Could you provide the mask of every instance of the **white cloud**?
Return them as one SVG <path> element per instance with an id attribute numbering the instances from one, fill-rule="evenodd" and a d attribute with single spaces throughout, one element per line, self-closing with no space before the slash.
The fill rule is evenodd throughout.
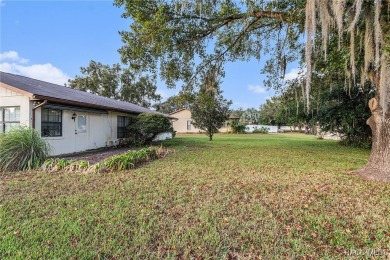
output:
<path id="1" fill-rule="evenodd" d="M 26 59 L 18 56 L 20 55 L 15 51 L 10 51 L 6 52 L 0 53 L 0 61 L 10 61 L 24 64 L 27 63 L 28 63 L 28 59 Z"/>
<path id="2" fill-rule="evenodd" d="M 300 70 L 302 69 L 296 68 L 294 68 L 292 69 L 286 74 L 285 75 L 284 79 L 285 81 L 289 80 L 293 80 L 297 78 L 304 73 Z"/>
<path id="3" fill-rule="evenodd" d="M 54 66 L 50 63 L 40 64 L 31 64 L 33 65 L 23 64 L 24 60 L 29 61 L 19 57 L 18 53 L 14 51 L 8 51 L 0 54 L 0 60 L 9 60 L 13 62 L 4 62 L 0 63 L 0 69 L 1 71 L 24 76 L 52 83 L 63 85 L 67 82 L 70 77 L 60 69 Z"/>
<path id="4" fill-rule="evenodd" d="M 266 89 L 265 88 L 260 86 L 261 85 L 248 85 L 248 90 L 250 91 L 258 94 L 262 94 L 266 93 Z"/>
<path id="5" fill-rule="evenodd" d="M 162 99 L 163 100 L 167 99 L 169 96 L 169 94 L 164 89 L 158 88 L 157 87 L 156 93 L 160 95 L 161 95 Z"/>

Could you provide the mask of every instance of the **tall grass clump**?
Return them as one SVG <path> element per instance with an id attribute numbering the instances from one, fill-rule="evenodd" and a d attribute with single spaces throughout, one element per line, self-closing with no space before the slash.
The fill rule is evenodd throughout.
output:
<path id="1" fill-rule="evenodd" d="M 34 129 L 26 127 L 18 127 L 5 134 L 0 134 L 0 172 L 12 171 L 29 170 L 40 167 L 50 153 L 50 145 L 46 141 L 42 139 L 39 133 Z"/>

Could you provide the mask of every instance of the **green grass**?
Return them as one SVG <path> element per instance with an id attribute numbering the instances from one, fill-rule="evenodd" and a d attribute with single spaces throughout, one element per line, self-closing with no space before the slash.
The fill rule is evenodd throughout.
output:
<path id="1" fill-rule="evenodd" d="M 370 151 L 339 146 L 335 141 L 317 140 L 312 136 L 287 134 L 220 135 L 211 143 L 205 135 L 190 135 L 180 136 L 163 144 L 176 152 L 163 159 L 155 161 L 135 170 L 97 174 L 32 172 L 3 175 L 1 179 L 0 226 L 0 259 L 51 258 L 72 258 L 79 259 L 102 258 L 229 258 L 247 258 L 262 257 L 266 259 L 299 258 L 344 258 L 350 249 L 374 250 L 390 251 L 390 185 L 362 180 L 351 172 L 365 164 Z"/>

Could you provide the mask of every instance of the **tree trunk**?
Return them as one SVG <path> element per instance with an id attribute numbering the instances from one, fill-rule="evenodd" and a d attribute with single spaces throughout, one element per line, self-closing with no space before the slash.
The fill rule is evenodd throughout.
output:
<path id="1" fill-rule="evenodd" d="M 214 135 L 210 134 L 209 137 L 209 141 L 212 141 L 212 136 Z"/>
<path id="2" fill-rule="evenodd" d="M 371 99 L 369 105 L 372 112 L 372 116 L 367 120 L 367 124 L 371 127 L 372 133 L 372 148 L 369 160 L 367 164 L 361 169 L 355 172 L 360 176 L 366 179 L 386 182 L 390 182 L 390 114 L 388 111 L 384 116 L 381 109 L 379 108 L 377 100 Z"/>

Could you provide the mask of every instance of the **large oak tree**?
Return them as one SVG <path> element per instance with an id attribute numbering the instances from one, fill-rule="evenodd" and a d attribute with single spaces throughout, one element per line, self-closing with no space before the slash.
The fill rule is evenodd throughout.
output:
<path id="1" fill-rule="evenodd" d="M 94 61 L 90 61 L 90 64 L 86 67 L 81 67 L 80 70 L 82 75 L 75 77 L 75 79 L 68 80 L 69 87 L 77 89 L 102 96 L 136 104 L 145 107 L 150 107 L 153 101 L 157 102 L 161 100 L 161 96 L 156 92 L 157 88 L 154 77 L 139 75 L 129 68 L 122 68 L 119 64 L 107 65 Z"/>
<path id="2" fill-rule="evenodd" d="M 132 19 L 129 31 L 120 32 L 124 45 L 120 50 L 122 61 L 139 70 L 148 70 L 154 73 L 159 72 L 162 79 L 172 86 L 180 79 L 184 84 L 184 89 L 199 85 L 201 72 L 217 62 L 222 63 L 240 60 L 259 59 L 266 53 L 271 53 L 272 59 L 267 61 L 263 71 L 270 75 L 266 82 L 269 87 L 277 88 L 281 86 L 281 78 L 284 74 L 288 63 L 301 57 L 302 47 L 299 41 L 304 32 L 307 40 L 305 51 L 307 68 L 305 89 L 306 105 L 310 109 L 310 91 L 312 72 L 317 52 L 321 49 L 318 42 L 322 43 L 324 50 L 328 50 L 327 44 L 334 28 L 340 36 L 339 45 L 340 50 L 348 44 L 350 61 L 345 73 L 356 74 L 355 60 L 364 58 L 364 77 L 373 83 L 377 90 L 375 98 L 370 101 L 372 115 L 368 121 L 373 131 L 373 146 L 369 162 L 359 173 L 366 178 L 386 181 L 390 181 L 390 132 L 389 55 L 385 50 L 389 21 L 389 2 L 384 0 L 296 0 L 292 1 L 278 0 L 237 1 L 229 0 L 184 0 L 180 1 L 170 0 L 147 1 L 143 0 L 116 0 L 115 5 L 126 7 L 123 17 Z M 355 37 L 359 34 L 364 40 L 364 51 L 359 53 L 355 47 Z M 353 40 L 343 41 L 349 37 Z"/>

